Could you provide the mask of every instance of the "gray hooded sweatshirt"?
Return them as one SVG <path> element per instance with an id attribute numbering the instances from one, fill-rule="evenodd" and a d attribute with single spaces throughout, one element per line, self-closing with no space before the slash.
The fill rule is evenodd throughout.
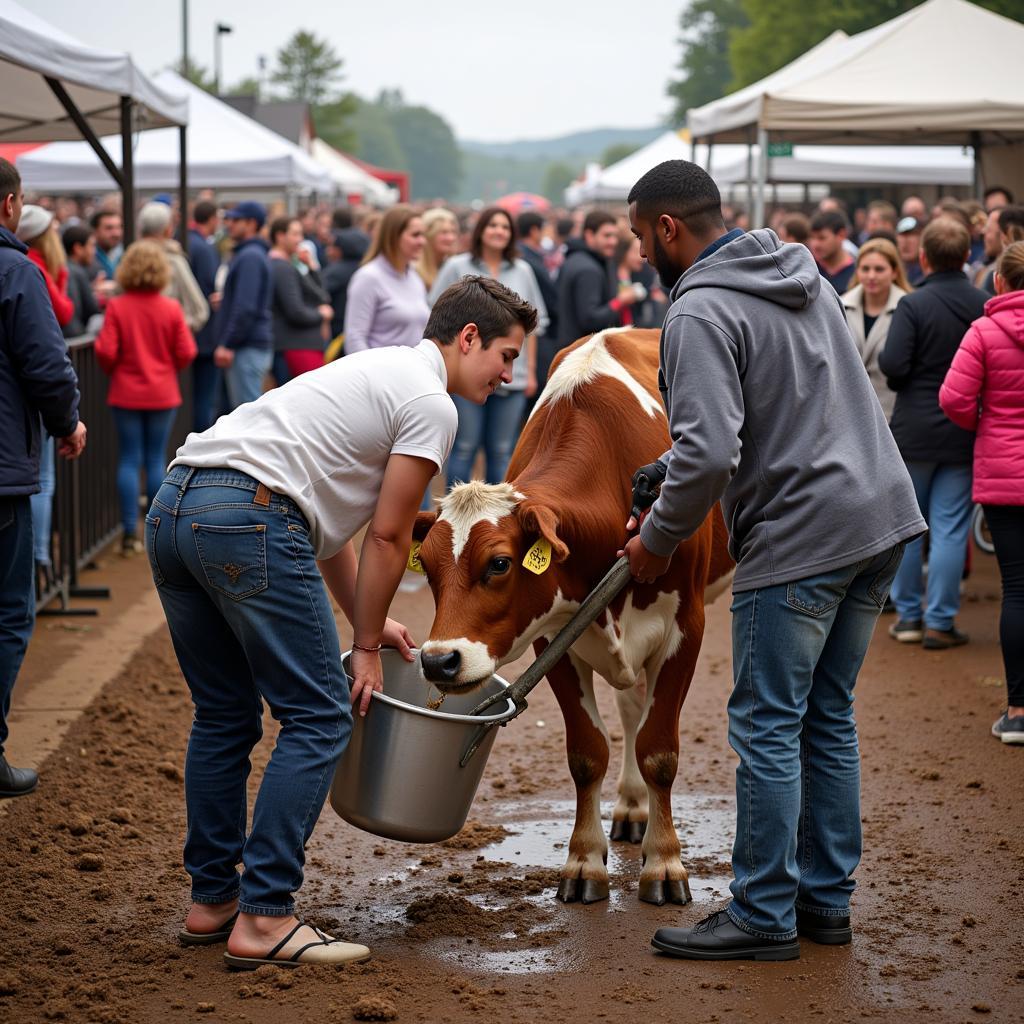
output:
<path id="1" fill-rule="evenodd" d="M 913 487 L 848 329 L 843 306 L 833 289 L 823 281 L 808 250 L 800 244 L 782 244 L 771 229 L 743 234 L 694 264 L 674 286 L 661 340 L 661 385 L 674 444 L 664 458 L 668 468 L 661 492 L 641 528 L 641 539 L 649 551 L 665 557 L 697 529 L 715 502 L 721 499 L 733 558 L 738 562 L 733 588 L 736 592 L 791 582 L 866 559 L 925 531 Z"/>

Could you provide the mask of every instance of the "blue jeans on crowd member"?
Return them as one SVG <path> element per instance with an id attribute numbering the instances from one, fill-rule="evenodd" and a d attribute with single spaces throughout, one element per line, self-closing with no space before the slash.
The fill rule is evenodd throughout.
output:
<path id="1" fill-rule="evenodd" d="M 333 613 L 308 534 L 308 524 L 292 500 L 276 494 L 261 496 L 255 479 L 231 469 L 195 469 L 181 466 L 171 469 L 146 518 L 146 548 L 179 663 L 192 695 L 194 714 L 185 763 L 187 830 L 183 861 L 192 881 L 192 899 L 199 903 L 222 903 L 238 896 L 244 913 L 286 916 L 294 912 L 293 894 L 303 883 L 304 847 L 312 832 L 352 726 L 349 695 Z M 261 737 L 262 699 L 282 728 L 260 785 L 248 834 L 246 788 L 251 751 Z M 244 864 L 240 881 L 235 867 Z"/>
<path id="2" fill-rule="evenodd" d="M 219 387 L 222 375 L 220 368 L 215 365 L 212 355 L 197 355 L 192 365 L 193 383 L 193 431 L 202 432 L 208 429 L 215 421 L 219 413 Z"/>
<path id="3" fill-rule="evenodd" d="M 32 534 L 33 524 L 29 496 L 0 496 L 0 754 L 3 754 L 8 732 L 7 721 L 13 688 L 31 636 L 35 618 L 34 603 Z"/>
<path id="4" fill-rule="evenodd" d="M 168 460 L 166 450 L 170 431 L 177 409 L 155 410 L 136 410 L 111 407 L 117 432 L 119 448 L 117 483 L 123 528 L 126 535 L 136 537 L 140 488 L 140 470 L 145 469 L 147 498 L 151 503 L 163 480 Z"/>
<path id="5" fill-rule="evenodd" d="M 39 473 L 40 491 L 30 497 L 33 531 L 34 562 L 46 565 L 50 565 L 50 545 L 52 529 L 52 505 L 56 481 L 55 458 L 55 440 L 43 432 L 40 453 L 40 468 Z"/>
<path id="6" fill-rule="evenodd" d="M 899 544 L 876 556 L 796 582 L 736 593 L 732 604 L 734 687 L 728 706 L 730 744 L 740 757 L 736 778 L 737 822 L 729 916 L 738 927 L 758 937 L 793 939 L 796 935 L 795 906 L 827 916 L 847 915 L 861 849 L 859 750 L 853 708 L 853 688 L 904 547 Z"/>
<path id="7" fill-rule="evenodd" d="M 459 423 L 448 465 L 447 483 L 450 488 L 455 483 L 470 481 L 478 450 L 483 447 L 486 458 L 486 483 L 498 483 L 504 480 L 510 458 L 519 434 L 526 403 L 525 391 L 520 390 L 510 391 L 498 391 L 491 395 L 482 406 L 455 395 L 451 396 L 458 410 Z"/>
<path id="8" fill-rule="evenodd" d="M 290 378 L 287 362 L 283 351 L 274 351 L 271 367 L 271 373 L 277 386 L 279 387 L 288 382 Z"/>
<path id="9" fill-rule="evenodd" d="M 232 409 L 248 402 L 254 401 L 262 395 L 264 377 L 270 372 L 273 361 L 273 352 L 268 349 L 246 347 L 235 350 L 233 363 L 225 372 L 225 379 L 229 401 Z"/>
<path id="10" fill-rule="evenodd" d="M 923 621 L 926 628 L 945 631 L 951 629 L 960 607 L 960 587 L 965 561 L 972 510 L 972 466 L 968 463 L 943 464 L 920 462 L 906 462 L 921 511 L 929 527 L 928 581 L 926 589 L 923 580 L 923 537 L 908 544 L 905 555 L 892 587 L 892 599 L 900 621 Z"/>

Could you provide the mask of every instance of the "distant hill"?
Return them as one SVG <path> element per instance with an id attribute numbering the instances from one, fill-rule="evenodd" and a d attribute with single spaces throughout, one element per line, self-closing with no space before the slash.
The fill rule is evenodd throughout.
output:
<path id="1" fill-rule="evenodd" d="M 663 125 L 644 129 L 631 129 L 599 128 L 546 139 L 521 140 L 509 142 L 493 143 L 464 140 L 459 142 L 460 148 L 467 153 L 475 152 L 502 159 L 584 161 L 597 159 L 610 145 L 622 143 L 634 144 L 638 147 L 654 140 L 666 130 Z"/>

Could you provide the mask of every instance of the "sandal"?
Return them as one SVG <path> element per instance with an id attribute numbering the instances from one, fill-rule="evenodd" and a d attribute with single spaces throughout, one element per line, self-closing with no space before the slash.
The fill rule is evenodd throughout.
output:
<path id="1" fill-rule="evenodd" d="M 285 937 L 263 957 L 241 957 L 228 953 L 223 954 L 225 962 L 229 970 L 255 970 L 262 965 L 270 965 L 292 968 L 310 964 L 323 964 L 338 965 L 361 962 L 369 959 L 371 954 L 367 946 L 333 938 L 316 927 L 300 921 Z M 318 941 L 307 943 L 285 959 L 277 958 L 277 954 L 302 927 L 309 927 L 318 937 Z"/>
<path id="2" fill-rule="evenodd" d="M 196 933 L 184 928 L 178 933 L 179 942 L 184 946 L 205 946 L 219 943 L 227 940 L 238 918 L 238 910 L 217 930 L 212 932 Z"/>

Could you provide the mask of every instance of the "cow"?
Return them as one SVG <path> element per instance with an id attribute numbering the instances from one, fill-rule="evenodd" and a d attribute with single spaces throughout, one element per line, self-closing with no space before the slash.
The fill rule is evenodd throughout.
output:
<path id="1" fill-rule="evenodd" d="M 511 458 L 505 483 L 491 485 L 475 482 L 454 486 L 434 511 L 420 513 L 414 531 L 419 558 L 436 602 L 435 618 L 421 654 L 424 675 L 443 692 L 468 692 L 533 645 L 537 654 L 568 620 L 611 565 L 624 542 L 634 471 L 664 454 L 671 444 L 665 411 L 658 392 L 659 331 L 618 328 L 580 340 L 560 353 Z M 727 531 L 718 505 L 695 534 L 678 547 L 667 574 L 650 584 L 631 582 L 547 675 L 565 721 L 568 765 L 577 790 L 576 820 L 556 896 L 565 902 L 593 902 L 608 898 L 607 844 L 600 821 L 600 794 L 609 759 L 609 736 L 596 706 L 593 679 L 595 671 L 614 688 L 626 746 L 610 833 L 612 841 L 643 842 L 639 899 L 656 904 L 690 902 L 690 890 L 671 813 L 671 788 L 677 773 L 680 711 L 694 672 L 704 628 L 704 606 L 728 585 L 734 566 L 727 549 Z"/>

